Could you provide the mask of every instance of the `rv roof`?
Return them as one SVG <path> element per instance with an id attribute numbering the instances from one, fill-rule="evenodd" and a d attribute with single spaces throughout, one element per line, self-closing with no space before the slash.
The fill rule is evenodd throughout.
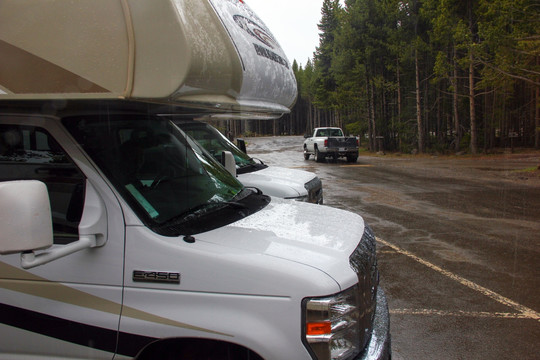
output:
<path id="1" fill-rule="evenodd" d="M 296 82 L 291 68 L 281 48 L 265 25 L 244 3 L 237 0 L 167 0 L 150 2 L 126 0 L 107 1 L 81 0 L 75 2 L 31 0 L 2 0 L 0 22 L 0 100 L 109 99 L 121 99 L 163 104 L 185 112 L 189 108 L 195 113 L 205 116 L 262 117 L 277 117 L 288 111 L 296 99 Z"/>

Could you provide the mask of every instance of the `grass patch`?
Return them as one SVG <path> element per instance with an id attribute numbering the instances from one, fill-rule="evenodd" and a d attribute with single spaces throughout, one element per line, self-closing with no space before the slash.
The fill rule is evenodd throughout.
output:
<path id="1" fill-rule="evenodd" d="M 540 166 L 534 166 L 532 167 L 527 168 L 523 169 L 519 169 L 513 171 L 515 172 L 524 173 L 531 173 L 536 172 L 540 170 Z"/>

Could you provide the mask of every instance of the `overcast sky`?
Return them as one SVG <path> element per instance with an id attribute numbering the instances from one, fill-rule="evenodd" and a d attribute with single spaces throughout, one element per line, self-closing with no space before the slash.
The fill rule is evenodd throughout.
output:
<path id="1" fill-rule="evenodd" d="M 261 18 L 281 45 L 290 63 L 295 59 L 299 65 L 305 66 L 308 58 L 313 59 L 313 53 L 319 43 L 319 32 L 317 26 L 321 18 L 321 9 L 323 0 L 244 0 L 247 5 Z"/>

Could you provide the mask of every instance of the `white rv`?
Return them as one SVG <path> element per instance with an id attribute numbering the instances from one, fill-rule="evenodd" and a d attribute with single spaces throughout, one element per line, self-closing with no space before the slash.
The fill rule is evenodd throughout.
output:
<path id="1" fill-rule="evenodd" d="M 174 123 L 191 136 L 204 148 L 220 161 L 224 152 L 228 151 L 234 156 L 235 168 L 232 172 L 244 186 L 258 188 L 266 195 L 309 202 L 319 204 L 323 204 L 323 194 L 322 183 L 319 177 L 312 172 L 275 166 L 268 166 L 260 160 L 254 159 L 235 145 L 214 127 L 207 123 L 186 119 L 173 119 Z"/>
<path id="2" fill-rule="evenodd" d="M 263 23 L 241 0 L 77 0 L 0 0 L 0 335 L 0 359 L 204 359 L 387 359 L 390 355 L 389 317 L 386 299 L 379 283 L 374 235 L 359 215 L 328 207 L 269 197 L 258 191 L 246 188 L 172 122 L 155 114 L 182 114 L 200 117 L 279 117 L 293 105 L 297 87 L 285 55 Z"/>

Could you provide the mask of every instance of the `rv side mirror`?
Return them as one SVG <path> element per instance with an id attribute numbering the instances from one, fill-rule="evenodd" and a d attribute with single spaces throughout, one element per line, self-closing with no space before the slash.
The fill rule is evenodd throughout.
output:
<path id="1" fill-rule="evenodd" d="M 244 139 L 238 138 L 237 141 L 237 145 L 240 150 L 247 154 L 246 144 Z"/>
<path id="2" fill-rule="evenodd" d="M 87 179 L 86 184 L 86 191 L 82 216 L 79 225 L 79 239 L 69 244 L 53 247 L 44 252 L 36 253 L 32 250 L 40 249 L 36 247 L 26 249 L 21 255 L 21 267 L 27 269 L 42 265 L 82 250 L 103 246 L 106 242 L 107 224 L 107 218 L 105 206 L 103 202 L 95 189 Z M 50 245 L 53 242 L 51 217 L 49 215 L 50 233 Z M 35 226 L 36 230 L 44 230 L 44 226 Z M 33 224 L 29 225 L 34 228 Z"/>
<path id="3" fill-rule="evenodd" d="M 26 180 L 22 181 L 16 181 L 0 182 L 0 230 L 0 254 L 3 255 L 38 250 L 47 248 L 53 245 L 52 217 L 49 198 L 47 188 L 43 182 L 35 180 Z"/>
<path id="4" fill-rule="evenodd" d="M 222 164 L 226 169 L 233 177 L 236 177 L 236 163 L 234 157 L 232 153 L 228 151 L 223 151 L 222 153 L 221 162 Z"/>

